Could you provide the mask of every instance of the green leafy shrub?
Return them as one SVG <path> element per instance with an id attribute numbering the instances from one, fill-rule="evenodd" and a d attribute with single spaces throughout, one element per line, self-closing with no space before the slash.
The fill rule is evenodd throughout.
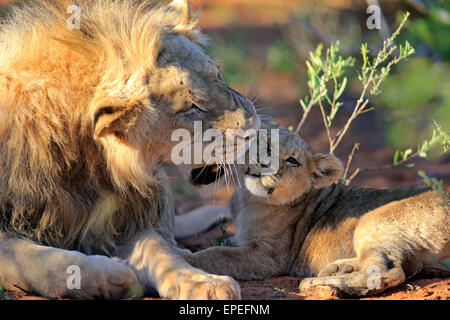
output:
<path id="1" fill-rule="evenodd" d="M 354 61 L 352 57 L 345 58 L 339 55 L 339 41 L 331 45 L 324 55 L 322 44 L 310 53 L 310 58 L 307 62 L 309 95 L 299 101 L 303 111 L 303 115 L 297 127 L 297 131 L 300 131 L 309 113 L 313 107 L 318 105 L 322 114 L 323 121 L 327 134 L 329 145 L 329 151 L 332 155 L 343 139 L 353 121 L 362 114 L 370 111 L 374 108 L 369 106 L 369 97 L 379 95 L 381 91 L 381 85 L 390 75 L 393 67 L 416 52 L 408 41 L 398 45 L 394 42 L 408 19 L 409 13 L 406 13 L 397 29 L 390 38 L 383 42 L 383 46 L 374 58 L 370 58 L 367 43 L 361 46 L 362 63 L 358 73 L 358 78 L 362 86 L 361 93 L 354 106 L 353 111 L 344 125 L 334 136 L 331 131 L 334 119 L 342 104 L 339 100 L 346 88 L 347 80 L 343 75 L 346 70 L 354 66 Z M 348 158 L 343 178 L 344 183 L 349 184 L 360 172 L 383 169 L 401 165 L 414 166 L 410 161 L 417 157 L 427 158 L 430 149 L 440 143 L 444 146 L 444 152 L 448 151 L 448 134 L 436 123 L 431 138 L 423 141 L 417 148 L 415 152 L 410 148 L 402 151 L 396 150 L 393 163 L 379 168 L 358 168 L 349 176 L 349 169 L 354 156 L 359 147 L 359 142 L 355 143 L 352 151 Z M 429 179 L 430 184 L 434 184 L 438 180 Z M 404 96 L 398 94 L 397 99 L 401 100 Z M 439 191 L 443 192 L 443 187 L 438 187 Z"/>

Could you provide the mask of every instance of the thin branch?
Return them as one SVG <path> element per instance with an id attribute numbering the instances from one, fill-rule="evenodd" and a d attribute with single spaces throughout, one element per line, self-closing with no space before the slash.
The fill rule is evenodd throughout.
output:
<path id="1" fill-rule="evenodd" d="M 345 170 L 343 175 L 343 179 L 346 185 L 348 185 L 347 181 L 347 177 L 351 163 L 356 152 L 359 148 L 359 142 L 355 143 L 349 156 L 347 162 Z"/>
<path id="2" fill-rule="evenodd" d="M 368 97 L 364 100 L 365 95 L 370 83 L 374 76 L 376 70 L 378 58 L 380 55 L 381 50 L 377 57 L 376 61 L 372 70 L 367 80 L 366 84 L 364 86 L 359 99 L 358 99 L 356 104 L 350 117 L 347 121 L 344 127 L 335 138 L 333 142 L 333 146 L 330 150 L 330 153 L 333 154 L 338 145 L 339 145 L 354 119 L 358 116 L 360 111 L 364 109 L 367 105 L 369 101 Z M 363 100 L 365 102 L 362 104 Z"/>
<path id="3" fill-rule="evenodd" d="M 380 167 L 372 168 L 357 168 L 353 173 L 346 181 L 346 185 L 350 184 L 351 182 L 359 173 L 369 171 L 377 171 L 389 169 L 395 167 L 397 167 L 410 161 L 415 158 L 419 157 L 419 152 L 417 152 L 412 154 L 408 157 L 407 158 L 392 164 L 385 165 Z"/>
<path id="4" fill-rule="evenodd" d="M 345 185 L 349 185 L 352 181 L 361 171 L 360 167 L 359 169 L 358 167 L 357 170 L 356 168 L 354 172 L 347 180 L 346 178 Z"/>
<path id="5" fill-rule="evenodd" d="M 332 140 L 330 129 L 328 124 L 327 121 L 325 112 L 321 99 L 319 99 L 319 105 L 321 112 L 325 128 L 326 128 L 327 135 L 329 143 L 330 152 L 331 154 L 331 149 L 333 145 L 333 138 Z"/>
<path id="6" fill-rule="evenodd" d="M 361 104 L 361 101 L 363 101 L 367 87 L 368 86 L 365 86 L 361 95 L 361 96 L 356 105 L 351 116 L 350 117 L 347 121 L 344 127 L 340 132 L 335 138 L 333 142 L 332 147 L 330 150 L 330 153 L 333 154 L 336 149 L 341 142 L 344 136 L 348 130 L 352 122 L 356 119 L 358 115 L 360 115 L 367 105 L 369 101 L 369 98 L 365 99 L 363 104 Z"/>
<path id="7" fill-rule="evenodd" d="M 388 39 L 383 42 L 383 48 L 378 53 L 374 62 L 373 66 L 371 66 L 371 71 L 365 83 L 359 99 L 358 99 L 351 116 L 348 120 L 341 132 L 336 136 L 330 153 L 333 153 L 342 140 L 344 136 L 348 130 L 351 124 L 356 117 L 362 113 L 369 102 L 369 98 L 366 98 L 366 93 L 372 83 L 373 84 L 371 91 L 373 92 L 377 90 L 382 81 L 387 75 L 383 77 L 377 82 L 375 82 L 376 77 L 376 73 L 378 66 L 390 57 L 391 54 L 396 50 L 396 46 L 391 46 L 397 36 L 408 18 L 409 14 L 406 14 L 399 26 L 392 36 Z M 392 66 L 395 63 L 399 61 L 395 59 L 388 64 L 388 67 Z"/>
<path id="8" fill-rule="evenodd" d="M 308 105 L 302 116 L 302 117 L 296 129 L 296 132 L 299 133 L 309 114 L 313 106 L 312 100 L 311 100 Z"/>
<path id="9" fill-rule="evenodd" d="M 331 106 L 331 112 L 335 109 L 336 103 L 337 102 L 336 99 L 336 92 L 338 91 L 337 82 L 336 78 L 333 78 L 334 86 L 333 98 Z M 331 118 L 328 122 L 329 126 L 331 126 Z"/>

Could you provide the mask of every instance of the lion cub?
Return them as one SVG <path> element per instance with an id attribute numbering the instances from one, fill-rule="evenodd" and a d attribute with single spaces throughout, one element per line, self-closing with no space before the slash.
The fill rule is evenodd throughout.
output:
<path id="1" fill-rule="evenodd" d="M 232 276 L 242 280 L 261 279 L 280 275 L 315 276 L 319 278 L 305 278 L 300 285 L 301 291 L 314 295 L 336 293 L 340 296 L 361 296 L 376 293 L 404 282 L 406 277 L 436 259 L 450 259 L 450 223 L 449 206 L 444 204 L 440 194 L 423 186 L 384 190 L 366 189 L 335 184 L 343 174 L 342 162 L 333 155 L 314 154 L 297 133 L 279 127 L 279 170 L 271 175 L 261 175 L 262 165 L 249 165 L 242 180 L 244 187 L 237 188 L 231 200 L 231 211 L 236 218 L 238 247 L 213 247 L 188 256 L 188 261 L 205 271 Z"/>

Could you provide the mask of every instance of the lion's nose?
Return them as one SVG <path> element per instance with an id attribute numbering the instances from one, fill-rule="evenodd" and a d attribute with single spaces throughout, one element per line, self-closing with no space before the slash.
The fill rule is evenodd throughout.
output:
<path id="1" fill-rule="evenodd" d="M 249 166 L 246 171 L 245 174 L 248 175 L 255 177 L 259 177 L 261 176 L 260 171 L 261 170 L 256 170 L 251 166 Z"/>

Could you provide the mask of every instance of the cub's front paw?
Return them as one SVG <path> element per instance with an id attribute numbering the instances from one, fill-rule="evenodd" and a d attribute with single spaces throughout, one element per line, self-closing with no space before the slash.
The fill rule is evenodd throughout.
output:
<path id="1" fill-rule="evenodd" d="M 339 299 L 339 290 L 336 288 L 326 284 L 320 282 L 320 279 L 316 278 L 304 278 L 301 283 L 299 287 L 300 291 L 306 294 L 324 299 L 329 300 Z"/>
<path id="2" fill-rule="evenodd" d="M 194 273 L 194 274 L 178 276 L 174 278 L 172 284 L 165 296 L 171 299 L 182 300 L 235 300 L 241 298 L 240 287 L 238 283 L 230 277 L 226 276 L 212 275 L 213 274 Z"/>
<path id="3" fill-rule="evenodd" d="M 47 285 L 50 289 L 50 293 L 46 296 L 57 298 L 84 299 L 129 299 L 142 297 L 144 291 L 137 278 L 135 272 L 122 261 L 118 259 L 112 259 L 105 256 L 88 256 L 78 253 L 71 253 L 64 255 L 65 259 L 64 261 L 61 256 L 60 263 L 50 268 L 47 274 Z"/>
<path id="4" fill-rule="evenodd" d="M 341 259 L 334 262 L 328 265 L 323 269 L 319 272 L 318 277 L 322 277 L 335 276 L 352 273 L 353 272 L 358 271 L 359 267 L 358 259 L 354 258 L 355 259 Z"/>

